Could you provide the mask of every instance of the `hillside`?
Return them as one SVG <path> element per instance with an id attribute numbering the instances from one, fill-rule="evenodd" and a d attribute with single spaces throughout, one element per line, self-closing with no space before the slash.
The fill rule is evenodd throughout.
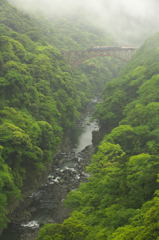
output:
<path id="1" fill-rule="evenodd" d="M 67 64 L 60 51 L 87 48 L 95 43 L 110 44 L 113 40 L 96 29 L 92 28 L 89 24 L 85 23 L 84 29 L 80 29 L 80 23 L 64 19 L 52 19 L 50 20 L 43 16 L 33 14 L 29 15 L 20 11 L 4 0 L 0 0 L 0 166 L 0 200 L 1 204 L 0 209 L 0 226 L 3 227 L 7 225 L 6 210 L 6 206 L 13 203 L 16 199 L 21 200 L 24 193 L 22 188 L 24 183 L 34 187 L 35 178 L 43 173 L 48 163 L 52 162 L 53 156 L 57 151 L 64 133 L 75 126 L 75 121 L 78 119 L 80 111 L 83 111 L 91 97 L 97 92 L 101 92 L 106 82 L 109 82 L 118 72 L 122 65 L 119 61 L 108 58 L 98 59 L 91 60 L 74 70 Z"/>
<path id="2" fill-rule="evenodd" d="M 85 169 L 92 175 L 88 179 L 88 183 L 82 183 L 78 190 L 70 192 L 64 204 L 73 210 L 71 217 L 63 222 L 63 224 L 46 224 L 41 230 L 36 240 L 52 239 L 65 240 L 76 239 L 95 240 L 113 239 L 132 240 L 159 239 L 158 227 L 159 215 L 158 209 L 159 195 L 158 175 L 159 171 L 159 136 L 158 132 L 159 124 L 159 101 L 158 97 L 159 87 L 159 56 L 158 52 L 159 46 L 159 33 L 156 33 L 146 41 L 136 53 L 128 65 L 120 72 L 118 77 L 107 84 L 103 92 L 103 101 L 97 105 L 93 118 L 99 119 L 101 123 L 109 132 L 105 137 L 96 150 L 96 153 L 93 155 L 91 164 Z"/>
<path id="3" fill-rule="evenodd" d="M 110 129 L 111 125 L 118 128 L 113 129 L 112 133 L 106 137 L 106 138 L 115 143 L 119 143 L 125 152 L 131 155 L 138 154 L 142 152 L 151 153 L 154 149 L 154 145 L 159 143 L 158 134 L 157 135 L 159 124 L 158 112 L 159 110 L 158 96 L 159 62 L 158 64 L 159 58 L 158 50 L 159 44 L 159 34 L 157 33 L 145 41 L 145 42 L 133 57 L 127 66 L 119 73 L 119 77 L 107 84 L 103 92 L 103 99 L 105 100 L 98 105 L 94 113 L 93 118 L 98 118 L 105 127 Z M 129 137 L 129 143 L 127 142 Z"/>

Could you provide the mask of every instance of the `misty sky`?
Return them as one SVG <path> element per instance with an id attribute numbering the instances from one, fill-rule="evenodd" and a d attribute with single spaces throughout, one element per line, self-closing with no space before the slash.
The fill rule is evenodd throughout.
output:
<path id="1" fill-rule="evenodd" d="M 93 22 L 91 23 L 103 28 L 107 32 L 108 32 L 118 40 L 120 44 L 134 44 L 138 47 L 140 45 L 150 36 L 154 33 L 159 31 L 159 0 L 8 0 L 9 2 L 14 3 L 17 7 L 31 11 L 44 12 L 48 17 L 56 14 L 59 16 L 64 17 L 74 15 L 79 9 L 87 12 L 88 18 Z"/>

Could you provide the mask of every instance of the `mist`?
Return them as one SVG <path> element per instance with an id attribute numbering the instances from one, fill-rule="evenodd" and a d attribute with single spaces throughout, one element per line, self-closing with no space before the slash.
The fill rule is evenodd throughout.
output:
<path id="1" fill-rule="evenodd" d="M 158 12 L 159 6 L 159 0 L 110 0 L 82 0 L 78 1 L 72 0 L 26 0 L 8 0 L 11 4 L 24 11 L 29 12 L 43 13 L 49 18 L 53 17 L 57 17 L 70 18 L 82 12 L 86 15 L 89 21 L 96 27 L 102 28 L 105 32 L 111 35 L 119 44 L 123 44 L 134 45 L 138 47 L 150 36 L 154 33 L 159 31 L 159 16 Z M 82 14 L 79 15 L 82 17 Z"/>

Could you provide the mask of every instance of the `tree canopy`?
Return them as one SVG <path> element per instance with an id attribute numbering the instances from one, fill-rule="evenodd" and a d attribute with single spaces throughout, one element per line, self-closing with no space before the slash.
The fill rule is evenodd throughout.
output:
<path id="1" fill-rule="evenodd" d="M 103 140 L 96 149 L 96 153 L 92 156 L 92 160 L 90 165 L 86 169 L 91 175 L 86 183 L 81 183 L 79 188 L 75 191 L 71 191 L 64 202 L 65 205 L 73 210 L 71 217 L 83 223 L 88 229 L 85 240 L 115 240 L 119 239 L 132 240 L 159 239 L 159 233 L 158 229 L 159 221 L 158 207 L 159 199 L 159 138 L 158 140 L 159 132 L 158 96 L 159 86 L 158 82 L 159 76 L 159 72 L 158 63 L 159 33 L 157 33 L 145 41 L 145 43 L 137 51 L 127 66 L 121 70 L 118 77 L 107 83 L 102 93 L 103 101 L 98 104 L 92 118 L 98 119 L 107 132 Z M 45 239 L 45 234 L 41 235 L 41 240 Z M 53 230 L 53 225 L 48 228 Z M 65 233 L 62 239 L 66 239 Z"/>
<path id="2" fill-rule="evenodd" d="M 49 19 L 41 15 L 31 13 L 27 14 L 15 8 L 5 0 L 0 0 L 0 136 L 2 171 L 7 177 L 2 177 L 2 184 L 0 189 L 1 199 L 0 221 L 5 225 L 6 221 L 4 210 L 13 194 L 15 198 L 20 198 L 20 190 L 17 188 L 22 188 L 24 181 L 29 176 L 35 176 L 45 170 L 45 166 L 48 162 L 52 162 L 54 154 L 57 151 L 64 133 L 75 126 L 75 122 L 79 116 L 79 112 L 85 108 L 89 100 L 93 97 L 96 92 L 101 92 L 106 82 L 109 82 L 113 76 L 115 76 L 121 67 L 121 63 L 107 58 L 90 60 L 73 71 L 59 51 L 66 50 L 77 50 L 86 49 L 94 44 L 94 40 L 105 45 L 114 41 L 107 34 L 95 33 L 91 25 L 86 30 L 80 29 L 81 25 L 77 18 L 75 25 L 73 20 L 65 19 Z M 106 67 L 105 62 L 109 63 Z"/>

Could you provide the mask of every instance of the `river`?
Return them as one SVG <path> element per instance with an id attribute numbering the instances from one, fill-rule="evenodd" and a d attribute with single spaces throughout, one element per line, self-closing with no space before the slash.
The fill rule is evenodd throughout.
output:
<path id="1" fill-rule="evenodd" d="M 86 113 L 82 119 L 77 122 L 76 127 L 70 134 L 71 142 L 73 147 L 67 152 L 63 152 L 57 155 L 54 161 L 52 170 L 48 177 L 47 181 L 42 184 L 35 192 L 31 194 L 30 199 L 30 204 L 23 211 L 26 215 L 25 219 L 19 220 L 9 225 L 8 229 L 4 231 L 0 238 L 0 240 L 5 240 L 34 239 L 33 237 L 29 238 L 29 234 L 36 232 L 35 229 L 37 229 L 44 224 L 49 222 L 52 223 L 62 223 L 65 219 L 69 217 L 70 210 L 65 208 L 63 202 L 70 190 L 76 190 L 81 182 L 85 182 L 89 176 L 89 174 L 85 173 L 85 167 L 90 164 L 92 154 L 94 150 L 92 143 L 92 131 L 96 130 L 97 132 L 99 129 L 98 122 L 96 121 L 89 123 L 89 120 L 94 110 L 96 104 L 101 100 L 99 97 L 92 98 L 88 105 Z M 21 211 L 21 209 L 16 212 Z"/>

